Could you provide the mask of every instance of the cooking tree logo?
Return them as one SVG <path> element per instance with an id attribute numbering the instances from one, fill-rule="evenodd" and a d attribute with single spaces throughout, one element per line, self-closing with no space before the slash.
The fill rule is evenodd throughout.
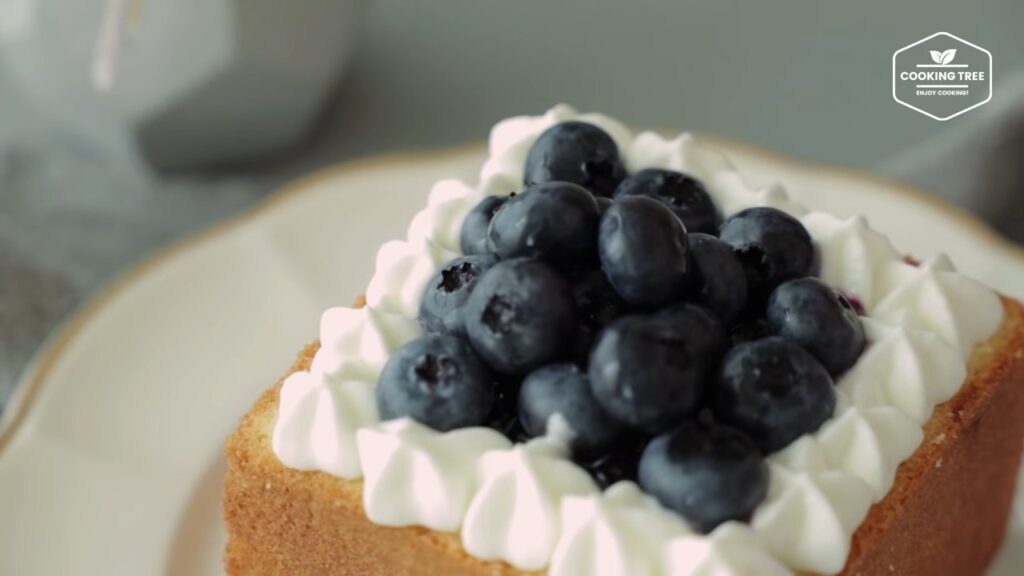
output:
<path id="1" fill-rule="evenodd" d="M 932 50 L 930 53 L 933 60 L 936 64 L 943 65 L 950 64 L 955 57 L 956 53 L 955 47 L 942 52 Z"/>
<path id="2" fill-rule="evenodd" d="M 893 97 L 899 103 L 937 120 L 945 121 L 986 103 L 991 99 L 992 54 L 981 47 L 946 32 L 939 32 L 897 50 L 893 56 Z"/>

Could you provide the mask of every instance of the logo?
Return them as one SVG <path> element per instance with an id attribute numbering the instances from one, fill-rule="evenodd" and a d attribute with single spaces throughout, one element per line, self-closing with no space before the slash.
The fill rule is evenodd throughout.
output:
<path id="1" fill-rule="evenodd" d="M 898 103 L 937 120 L 946 121 L 988 102 L 992 95 L 992 56 L 988 50 L 946 32 L 939 32 L 897 50 L 893 56 L 893 97 Z"/>

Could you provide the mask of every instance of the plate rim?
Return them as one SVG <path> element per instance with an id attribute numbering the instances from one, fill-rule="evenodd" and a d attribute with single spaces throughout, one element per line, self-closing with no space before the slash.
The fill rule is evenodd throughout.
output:
<path id="1" fill-rule="evenodd" d="M 129 287 L 169 260 L 212 241 L 256 220 L 261 216 L 330 180 L 350 173 L 381 168 L 394 164 L 427 163 L 462 155 L 487 151 L 487 142 L 475 141 L 467 144 L 428 150 L 393 152 L 356 158 L 323 167 L 287 182 L 256 203 L 240 212 L 197 232 L 189 234 L 155 250 L 138 262 L 128 267 L 59 324 L 41 344 L 16 380 L 0 421 L 0 462 L 35 408 L 37 400 L 49 374 L 87 325 Z M 964 209 L 915 187 L 878 175 L 852 168 L 795 158 L 755 145 L 715 135 L 697 132 L 696 137 L 727 153 L 731 150 L 806 172 L 813 172 L 858 182 L 906 196 L 929 206 L 953 220 L 980 240 L 1024 265 L 1024 246 L 1019 246 Z M 678 131 L 656 130 L 660 133 L 679 135 Z"/>

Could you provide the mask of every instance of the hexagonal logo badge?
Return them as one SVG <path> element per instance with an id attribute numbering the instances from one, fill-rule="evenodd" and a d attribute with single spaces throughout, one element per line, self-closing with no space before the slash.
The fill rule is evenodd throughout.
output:
<path id="1" fill-rule="evenodd" d="M 988 102 L 992 95 L 992 57 L 990 51 L 947 32 L 939 32 L 897 50 L 893 56 L 893 97 L 898 103 L 937 120 L 946 121 Z"/>

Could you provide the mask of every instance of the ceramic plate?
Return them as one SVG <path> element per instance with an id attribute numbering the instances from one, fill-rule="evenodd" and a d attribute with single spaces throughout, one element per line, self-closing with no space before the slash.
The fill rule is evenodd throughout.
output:
<path id="1" fill-rule="evenodd" d="M 376 247 L 386 240 L 401 237 L 412 215 L 424 205 L 430 184 L 443 177 L 473 178 L 483 158 L 483 148 L 475 147 L 437 153 L 372 159 L 328 170 L 293 185 L 247 215 L 164 251 L 117 283 L 83 311 L 48 345 L 29 369 L 7 411 L 0 446 L 0 575 L 41 576 L 62 574 L 203 576 L 223 574 L 220 557 L 226 536 L 220 522 L 220 486 L 225 469 L 220 445 L 260 392 L 276 380 L 302 345 L 316 338 L 319 313 L 330 305 L 347 304 L 364 288 L 371 274 Z M 963 270 L 1014 296 L 1024 296 L 1024 254 L 967 217 L 916 192 L 867 176 L 797 163 L 739 145 L 718 141 L 755 184 L 781 180 L 803 202 L 841 214 L 866 213 L 877 227 L 891 234 L 900 248 L 923 258 L 945 249 Z M 1012 531 L 993 576 L 1015 574 L 1024 561 L 1024 511 L 1018 502 Z"/>

